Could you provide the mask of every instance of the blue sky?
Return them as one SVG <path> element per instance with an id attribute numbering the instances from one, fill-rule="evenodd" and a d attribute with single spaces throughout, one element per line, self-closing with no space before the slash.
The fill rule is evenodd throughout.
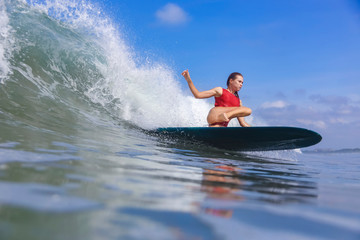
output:
<path id="1" fill-rule="evenodd" d="M 318 147 L 341 148 L 360 147 L 360 3 L 354 0 L 260 0 L 256 1 L 236 0 L 152 1 L 127 0 L 118 1 L 106 0 L 100 3 L 115 22 L 128 43 L 140 56 L 163 62 L 179 73 L 178 78 L 186 92 L 187 87 L 180 74 L 182 70 L 188 68 L 195 85 L 202 91 L 218 86 L 225 86 L 227 76 L 234 71 L 242 72 L 246 80 L 240 94 L 243 103 L 253 109 L 254 124 L 297 126 L 312 129 L 321 133 L 325 139 Z"/>

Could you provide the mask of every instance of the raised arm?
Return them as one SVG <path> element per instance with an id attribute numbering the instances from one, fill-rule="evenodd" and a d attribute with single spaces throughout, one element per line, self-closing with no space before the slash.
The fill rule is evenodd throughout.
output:
<path id="1" fill-rule="evenodd" d="M 194 96 L 196 98 L 200 99 L 214 97 L 220 97 L 222 94 L 222 89 L 221 87 L 217 87 L 213 89 L 201 92 L 197 90 L 190 77 L 189 71 L 187 70 L 186 70 L 182 72 L 182 76 L 184 77 L 188 84 L 190 89 Z"/>

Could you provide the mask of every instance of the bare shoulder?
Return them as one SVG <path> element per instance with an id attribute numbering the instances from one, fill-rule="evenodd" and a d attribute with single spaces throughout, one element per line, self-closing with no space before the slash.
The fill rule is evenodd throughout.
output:
<path id="1" fill-rule="evenodd" d="M 219 97 L 223 94 L 223 88 L 221 87 L 216 87 L 212 90 L 216 92 L 216 95 L 214 96 Z"/>

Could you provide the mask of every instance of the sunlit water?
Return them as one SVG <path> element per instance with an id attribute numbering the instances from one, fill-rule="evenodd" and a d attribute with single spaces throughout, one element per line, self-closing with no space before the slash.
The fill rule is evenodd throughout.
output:
<path id="1" fill-rule="evenodd" d="M 205 126 L 204 118 L 210 106 L 203 102 L 196 101 L 179 90 L 178 83 L 170 68 L 162 64 L 138 62 L 110 20 L 100 14 L 94 5 L 72 1 L 61 1 L 29 4 L 25 2 L 0 0 L 0 239 L 247 239 L 360 239 L 360 153 L 315 154 L 286 151 L 252 153 L 231 152 L 191 143 L 165 142 L 141 130 L 170 126 Z"/>

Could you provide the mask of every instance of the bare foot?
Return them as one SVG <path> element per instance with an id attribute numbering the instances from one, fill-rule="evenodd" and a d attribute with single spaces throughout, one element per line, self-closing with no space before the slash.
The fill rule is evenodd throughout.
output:
<path id="1" fill-rule="evenodd" d="M 226 122 L 230 121 L 226 114 L 227 113 L 223 113 L 219 115 L 219 118 L 220 122 Z"/>

